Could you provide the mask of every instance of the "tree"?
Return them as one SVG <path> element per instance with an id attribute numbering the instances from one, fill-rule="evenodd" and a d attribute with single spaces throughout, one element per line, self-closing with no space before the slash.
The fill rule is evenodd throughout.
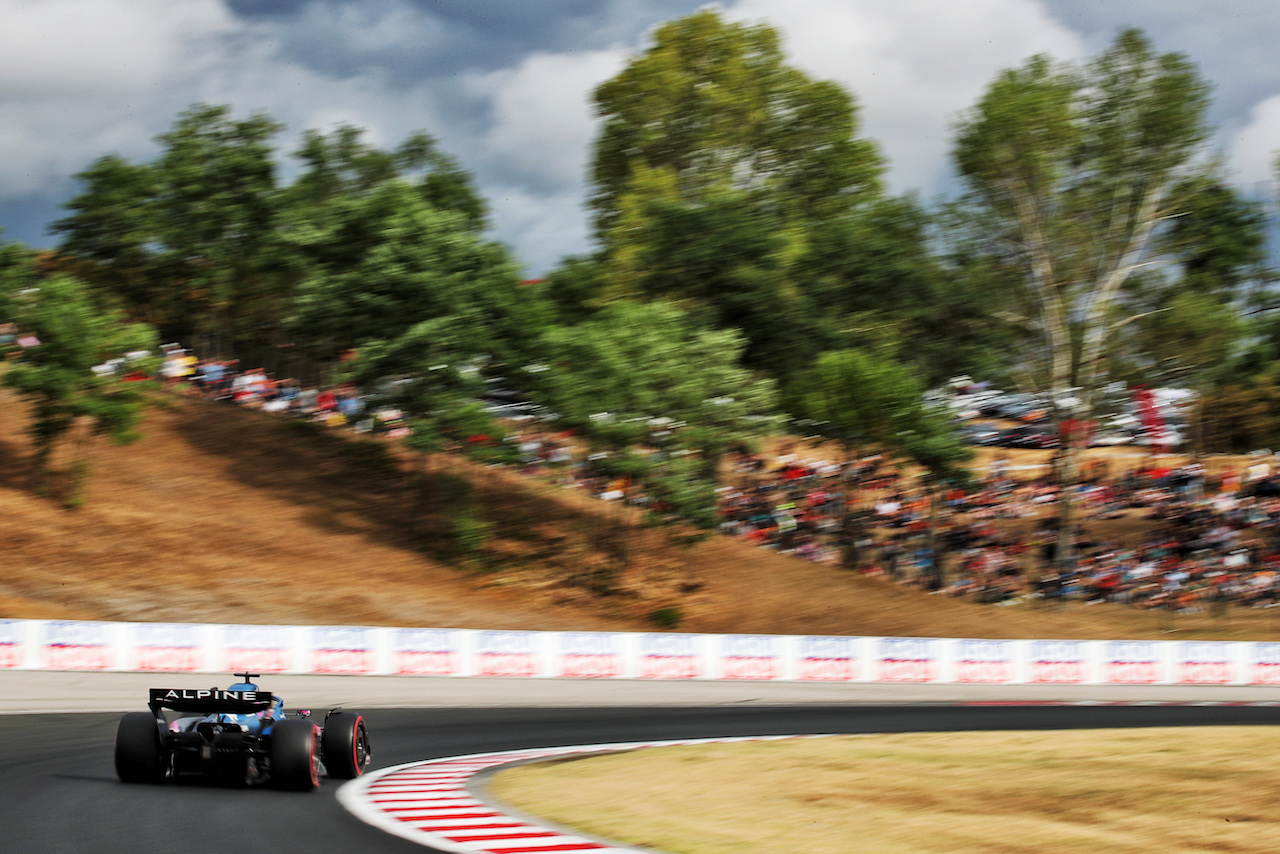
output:
<path id="1" fill-rule="evenodd" d="M 819 433 L 843 443 L 847 454 L 857 447 L 877 450 L 917 464 L 931 489 L 951 480 L 968 479 L 963 465 L 972 455 L 960 442 L 945 414 L 925 406 L 921 382 L 906 366 L 882 355 L 854 349 L 824 353 L 809 370 L 798 377 L 792 410 L 812 422 Z M 857 560 L 852 511 L 845 514 L 846 565 L 856 566 Z M 941 586 L 941 563 L 935 559 L 936 582 Z"/>
<path id="2" fill-rule="evenodd" d="M 358 194 L 340 194 L 325 203 L 322 212 L 304 226 L 296 225 L 287 233 L 299 255 L 308 259 L 288 327 L 306 352 L 321 363 L 334 365 L 342 354 L 354 351 L 357 357 L 341 366 L 346 377 L 380 393 L 412 417 L 418 451 L 436 447 L 442 437 L 460 440 L 476 432 L 498 439 L 504 432 L 476 402 L 484 370 L 512 374 L 530 362 L 536 352 L 536 342 L 552 319 L 553 309 L 536 288 L 522 286 L 519 271 L 505 248 L 477 236 L 465 214 L 438 209 L 423 196 L 420 186 L 390 178 Z M 463 446 L 489 456 L 502 448 L 491 442 L 483 447 Z"/>
<path id="3" fill-rule="evenodd" d="M 239 121 L 231 119 L 228 106 L 195 105 L 180 115 L 173 129 L 158 138 L 166 148 L 155 166 L 157 235 L 164 248 L 159 262 L 172 298 L 169 323 L 187 335 L 203 336 L 217 346 L 224 338 L 255 337 L 257 325 L 279 317 L 280 300 L 285 296 L 280 278 L 272 275 L 276 195 L 275 167 L 269 142 L 283 127 L 261 112 Z"/>
<path id="4" fill-rule="evenodd" d="M 878 191 L 881 162 L 871 143 L 853 138 L 856 125 L 852 98 L 835 83 L 812 80 L 784 63 L 777 32 L 768 26 L 727 23 L 713 11 L 705 10 L 659 27 L 652 46 L 617 76 L 599 87 L 595 95 L 596 111 L 604 120 L 593 163 L 594 198 L 598 235 L 603 238 L 624 216 L 624 208 L 645 172 L 662 172 L 671 179 L 671 198 L 695 201 L 709 189 L 740 188 L 772 200 L 799 219 L 816 220 L 848 209 L 864 193 Z"/>
<path id="5" fill-rule="evenodd" d="M 403 338 L 400 359 L 402 368 L 411 341 L 430 344 L 429 328 L 413 331 L 421 324 L 449 324 L 449 347 L 470 357 L 486 356 L 506 364 L 522 365 L 552 314 L 536 290 L 522 287 L 518 268 L 503 247 L 475 236 L 462 215 L 440 210 L 425 200 L 415 187 L 403 181 L 387 181 L 363 196 L 344 195 L 334 200 L 323 218 L 288 235 L 299 252 L 312 259 L 297 294 L 296 308 L 290 324 L 298 340 L 319 360 L 333 361 L 346 350 L 365 347 L 376 341 L 389 345 Z M 434 357 L 425 356 L 418 366 L 425 368 Z"/>
<path id="6" fill-rule="evenodd" d="M 1038 380 L 1050 395 L 1058 422 L 1086 422 L 1101 380 L 1107 348 L 1125 321 L 1124 285 L 1136 271 L 1153 262 L 1160 227 L 1185 209 L 1179 190 L 1201 169 L 1209 89 L 1184 56 L 1156 53 L 1141 32 L 1126 29 L 1104 53 L 1081 68 L 1060 68 L 1043 55 L 999 76 L 973 110 L 961 120 L 953 156 L 976 214 L 992 227 L 989 251 L 1017 264 L 1039 334 L 1036 355 L 1044 366 Z M 1078 482 L 1083 441 L 1077 430 L 1061 456 L 1060 479 L 1067 488 Z M 1073 489 L 1066 488 L 1060 502 L 1060 559 L 1068 559 L 1074 535 Z"/>
<path id="7" fill-rule="evenodd" d="M 371 147 L 362 140 L 364 130 L 348 125 L 341 125 L 327 135 L 314 130 L 307 130 L 302 144 L 293 156 L 305 164 L 306 169 L 286 192 L 287 204 L 306 217 L 310 208 L 344 197 L 368 194 L 385 182 L 396 180 L 414 184 L 424 199 L 436 208 L 461 214 L 470 230 L 479 233 L 488 226 L 488 206 L 477 192 L 469 174 L 461 170 L 454 159 L 440 151 L 435 139 L 423 132 L 412 134 L 391 152 Z"/>
<path id="8" fill-rule="evenodd" d="M 1140 382 L 1183 385 L 1203 393 L 1230 379 L 1242 368 L 1241 348 L 1260 339 L 1249 331 L 1242 310 L 1266 296 L 1266 288 L 1251 288 L 1268 282 L 1272 275 L 1266 268 L 1266 219 L 1259 204 L 1244 199 L 1211 176 L 1189 181 L 1178 189 L 1182 212 L 1157 234 L 1157 251 L 1171 262 L 1168 270 L 1132 276 L 1126 286 L 1125 302 L 1137 321 L 1119 332 L 1110 373 Z"/>
<path id="9" fill-rule="evenodd" d="M 167 338 L 194 340 L 218 350 L 235 342 L 261 338 L 263 326 L 278 321 L 289 285 L 276 250 L 275 220 L 277 200 L 273 151 L 269 141 L 282 127 L 261 112 L 243 120 L 232 119 L 227 106 L 194 105 L 179 115 L 172 129 L 158 137 L 164 151 L 154 163 L 136 166 L 115 155 L 101 157 L 77 177 L 85 189 L 67 205 L 72 213 L 53 226 L 64 237 L 58 251 L 74 260 L 62 266 L 89 281 L 101 301 L 122 307 L 133 316 L 155 324 Z"/>
<path id="10" fill-rule="evenodd" d="M 237 121 L 226 106 L 195 105 L 179 115 L 172 129 L 158 138 L 164 149 L 156 162 L 136 166 L 115 155 L 103 156 L 77 176 L 84 190 L 67 205 L 71 213 L 53 226 L 63 236 L 58 267 L 88 280 L 100 302 L 123 307 L 131 316 L 157 325 L 167 338 L 184 340 L 203 348 L 260 358 L 284 343 L 282 325 L 300 283 L 318 268 L 356 264 L 378 235 L 353 229 L 342 232 L 344 215 L 392 181 L 412 184 L 418 201 L 457 214 L 473 234 L 487 225 L 487 208 L 467 174 L 424 133 L 413 134 L 393 150 L 384 151 L 364 143 L 361 130 L 344 124 L 328 134 L 309 130 L 295 155 L 306 167 L 291 187 L 277 188 L 271 140 L 281 127 L 261 112 Z"/>
<path id="11" fill-rule="evenodd" d="M 44 484 L 54 449 L 80 424 L 84 437 L 105 435 L 122 444 L 137 439 L 135 427 L 146 402 L 142 383 L 125 382 L 120 376 L 95 374 L 93 367 L 131 352 L 152 350 L 156 344 L 154 331 L 143 324 L 127 324 L 117 312 L 103 311 L 92 302 L 83 283 L 67 276 L 55 275 L 18 297 L 16 319 L 22 329 L 38 337 L 40 344 L 27 350 L 23 359 L 10 365 L 2 380 L 31 404 L 31 423 L 28 429 L 34 448 L 34 468 L 38 483 Z M 70 503 L 79 503 L 88 466 L 83 456 L 74 464 L 72 489 L 66 500 Z"/>
<path id="12" fill-rule="evenodd" d="M 1211 295 L 1222 302 L 1244 295 L 1240 292 L 1252 281 L 1265 281 L 1271 276 L 1264 266 L 1267 259 L 1267 216 L 1260 203 L 1242 198 L 1239 193 L 1214 175 L 1197 176 L 1178 187 L 1173 195 L 1182 201 L 1170 227 L 1159 234 L 1159 249 L 1170 256 L 1179 269 L 1178 283 L 1182 288 Z"/>
<path id="13" fill-rule="evenodd" d="M 572 325 L 587 319 L 604 306 L 607 283 L 603 264 L 597 258 L 573 256 L 564 259 L 558 267 L 550 272 L 542 284 L 542 290 L 547 299 L 555 306 L 558 322 L 564 325 Z"/>
<path id="14" fill-rule="evenodd" d="M 164 325 L 169 319 L 161 307 L 169 301 L 156 269 L 157 213 L 155 208 L 156 174 L 151 165 L 135 165 L 116 155 L 107 155 L 97 159 L 89 168 L 74 177 L 84 186 L 83 192 L 66 204 L 72 214 L 52 224 L 52 232 L 65 235 L 57 251 L 76 260 L 76 273 L 101 296 L 119 304 L 145 322 Z"/>
<path id="15" fill-rule="evenodd" d="M 17 298 L 23 289 L 33 286 L 35 279 L 34 254 L 21 244 L 16 242 L 4 241 L 0 236 L 0 325 L 13 322 L 17 306 Z"/>
<path id="16" fill-rule="evenodd" d="M 628 231 L 627 244 L 607 265 L 615 287 L 612 293 L 679 301 L 686 309 L 704 316 L 712 325 L 741 330 L 747 341 L 742 358 L 747 366 L 782 377 L 809 363 L 823 343 L 822 314 L 807 293 L 795 284 L 785 261 L 786 241 L 770 218 L 760 215 L 742 190 L 708 191 L 697 204 L 659 198 L 647 203 L 641 223 Z"/>
<path id="17" fill-rule="evenodd" d="M 737 364 L 744 342 L 737 332 L 704 328 L 670 304 L 618 301 L 578 326 L 550 328 L 543 340 L 545 369 L 535 374 L 537 399 L 561 414 L 561 423 L 576 430 L 594 446 L 620 456 L 639 450 L 654 431 L 669 427 L 672 432 L 661 454 L 663 459 L 694 454 L 699 462 L 696 472 L 700 480 L 714 482 L 721 457 L 734 445 L 767 431 L 776 399 L 773 382 L 757 378 Z"/>
<path id="18" fill-rule="evenodd" d="M 595 147 L 592 171 L 595 228 L 611 296 L 686 300 L 688 309 L 702 311 L 714 323 L 743 330 L 748 340 L 745 363 L 778 375 L 799 369 L 816 354 L 814 320 L 823 313 L 807 292 L 808 275 L 802 263 L 818 224 L 841 216 L 880 193 L 881 159 L 872 143 L 858 138 L 854 99 L 835 83 L 813 80 L 785 63 L 777 32 L 768 26 L 727 23 L 715 11 L 705 10 L 659 27 L 651 47 L 595 92 L 595 105 L 604 123 Z"/>

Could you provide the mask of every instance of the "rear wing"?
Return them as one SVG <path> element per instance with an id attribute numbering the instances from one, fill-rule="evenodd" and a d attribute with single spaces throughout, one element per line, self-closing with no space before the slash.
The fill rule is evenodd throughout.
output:
<path id="1" fill-rule="evenodd" d="M 269 691 L 236 691 L 217 689 L 174 689 L 152 688 L 149 693 L 149 708 L 159 718 L 162 708 L 180 712 L 250 714 L 267 710 L 272 706 L 273 696 Z"/>

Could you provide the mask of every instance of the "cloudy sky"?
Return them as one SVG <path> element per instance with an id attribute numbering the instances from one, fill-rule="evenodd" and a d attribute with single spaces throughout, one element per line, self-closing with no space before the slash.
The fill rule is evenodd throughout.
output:
<path id="1" fill-rule="evenodd" d="M 414 130 L 428 130 L 472 172 L 493 208 L 497 237 L 513 248 L 532 276 L 543 273 L 565 255 L 587 251 L 584 175 L 596 126 L 588 104 L 591 91 L 643 47 L 654 26 L 709 4 L 690 0 L 0 0 L 0 223 L 6 237 L 42 247 L 53 243 L 45 230 L 77 187 L 71 176 L 107 152 L 145 163 L 158 153 L 154 139 L 192 102 L 230 104 L 238 117 L 261 109 L 288 126 L 278 146 L 286 154 L 303 130 L 350 123 L 367 129 L 372 143 L 393 146 Z M 995 73 L 1042 51 L 1064 60 L 1087 57 L 1105 46 L 1121 26 L 1143 27 L 1160 49 L 1187 53 L 1216 88 L 1212 118 L 1220 130 L 1217 143 L 1237 184 L 1249 194 L 1272 193 L 1269 163 L 1280 144 L 1280 66 L 1273 57 L 1280 35 L 1280 5 L 1271 0 L 876 0 L 723 0 L 712 5 L 734 20 L 770 22 L 782 31 L 789 60 L 814 76 L 839 81 L 859 99 L 864 136 L 877 140 L 888 160 L 892 190 L 933 197 L 947 188 L 951 121 L 974 102 Z"/>

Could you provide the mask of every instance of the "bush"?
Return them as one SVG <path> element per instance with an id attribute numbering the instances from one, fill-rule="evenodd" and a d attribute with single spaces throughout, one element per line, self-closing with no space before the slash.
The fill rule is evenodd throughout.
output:
<path id="1" fill-rule="evenodd" d="M 664 606 L 654 610 L 650 613 L 648 618 L 650 622 L 660 629 L 675 629 L 681 624 L 684 618 L 682 610 L 677 606 Z"/>

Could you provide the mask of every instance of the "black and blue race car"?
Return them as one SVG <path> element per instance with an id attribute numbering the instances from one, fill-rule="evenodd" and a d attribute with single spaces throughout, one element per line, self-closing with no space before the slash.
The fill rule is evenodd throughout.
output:
<path id="1" fill-rule="evenodd" d="M 257 674 L 243 673 L 226 689 L 152 688 L 149 693 L 148 712 L 127 712 L 118 723 L 115 741 L 115 767 L 120 780 L 127 783 L 158 783 L 192 774 L 245 785 L 270 784 L 284 789 L 305 790 L 317 788 L 321 773 L 333 778 L 350 779 L 361 776 L 373 757 L 363 716 L 354 712 L 331 709 L 319 726 L 305 709 L 288 718 L 281 699 L 253 683 Z M 170 721 L 167 710 L 178 714 Z"/>

